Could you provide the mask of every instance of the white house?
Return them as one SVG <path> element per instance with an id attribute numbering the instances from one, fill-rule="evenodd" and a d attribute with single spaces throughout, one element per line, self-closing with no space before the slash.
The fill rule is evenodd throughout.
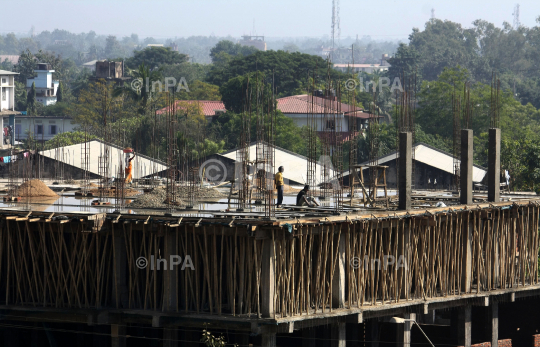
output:
<path id="1" fill-rule="evenodd" d="M 11 111 L 15 111 L 15 83 L 14 78 L 18 73 L 2 70 L 0 70 L 0 112 Z"/>
<path id="2" fill-rule="evenodd" d="M 57 100 L 57 90 L 59 85 L 59 81 L 55 81 L 52 79 L 52 75 L 55 71 L 51 69 L 50 64 L 38 63 L 38 68 L 34 71 L 38 76 L 32 79 L 27 79 L 27 88 L 29 92 L 32 87 L 32 84 L 35 83 L 36 91 L 36 100 L 41 103 L 45 106 L 55 104 Z"/>
<path id="3" fill-rule="evenodd" d="M 23 115 L 15 115 L 15 124 L 14 131 L 15 141 L 19 141 L 27 139 L 29 132 L 37 141 L 46 141 L 52 139 L 55 135 L 66 132 L 72 132 L 80 125 L 73 121 L 70 117 L 61 117 L 63 116 L 49 117 L 31 116 Z M 9 119 L 4 117 L 3 124 L 9 124 Z"/>

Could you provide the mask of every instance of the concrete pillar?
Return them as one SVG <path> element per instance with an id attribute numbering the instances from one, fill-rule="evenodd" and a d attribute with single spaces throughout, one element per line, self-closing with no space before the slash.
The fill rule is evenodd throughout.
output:
<path id="1" fill-rule="evenodd" d="M 164 300 L 164 311 L 176 311 L 177 307 L 178 293 L 177 289 L 178 273 L 181 268 L 181 264 L 173 264 L 173 262 L 178 262 L 182 261 L 178 257 L 177 233 L 177 228 L 166 228 L 164 235 L 164 258 L 167 262 L 168 267 L 166 271 L 163 271 L 164 286 L 163 290 Z"/>
<path id="2" fill-rule="evenodd" d="M 345 261 L 346 243 L 345 234 L 343 230 L 339 238 L 338 252 L 337 257 L 337 261 L 332 280 L 332 308 L 343 308 L 345 301 L 345 281 L 346 259 Z M 337 242 L 337 234 L 334 237 L 336 244 Z"/>
<path id="3" fill-rule="evenodd" d="M 331 347 L 345 347 L 346 345 L 346 323 L 342 323 L 341 322 L 337 323 L 332 323 L 331 326 Z"/>
<path id="4" fill-rule="evenodd" d="M 272 317 L 273 319 L 275 313 L 274 304 L 275 282 L 274 256 L 274 247 L 272 238 L 263 239 L 261 279 L 261 292 L 262 296 L 261 301 L 261 315 L 266 318 Z M 275 343 L 275 336 L 274 338 L 274 345 Z"/>
<path id="5" fill-rule="evenodd" d="M 471 306 L 466 306 L 460 308 L 458 313 L 457 328 L 458 345 L 466 347 L 471 347 L 471 321 L 472 311 Z"/>
<path id="6" fill-rule="evenodd" d="M 461 204 L 472 204 L 473 200 L 472 171 L 473 173 L 473 130 L 469 129 L 461 129 L 461 153 L 460 176 L 460 186 L 461 190 L 460 201 Z"/>
<path id="7" fill-rule="evenodd" d="M 402 324 L 398 324 L 396 331 L 397 337 L 396 335 L 397 347 L 411 347 L 411 330 L 414 323 L 410 320 L 416 320 L 416 313 L 409 313 L 404 315 L 404 319 L 407 320 Z"/>
<path id="8" fill-rule="evenodd" d="M 500 153 L 501 133 L 500 129 L 496 128 L 490 128 L 489 131 L 488 163 L 488 202 L 500 202 Z"/>
<path id="9" fill-rule="evenodd" d="M 111 327 L 111 347 L 125 347 L 126 345 L 126 326 L 124 325 L 112 324 Z"/>
<path id="10" fill-rule="evenodd" d="M 312 327 L 314 328 L 306 328 L 302 329 L 302 347 L 315 347 L 316 345 L 316 328 Z"/>
<path id="11" fill-rule="evenodd" d="M 499 316 L 498 307 L 498 303 L 499 302 L 494 299 L 492 299 L 490 308 L 491 314 L 491 347 L 498 347 L 498 342 L 499 336 L 498 338 L 499 322 L 498 318 Z"/>
<path id="12" fill-rule="evenodd" d="M 411 210 L 411 204 L 412 164 L 412 136 L 411 132 L 403 132 L 399 134 L 399 188 L 398 186 L 399 194 L 399 210 Z"/>

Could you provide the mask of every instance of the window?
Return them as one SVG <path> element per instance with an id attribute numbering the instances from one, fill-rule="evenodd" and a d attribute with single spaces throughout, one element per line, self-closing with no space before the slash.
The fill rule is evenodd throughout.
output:
<path id="1" fill-rule="evenodd" d="M 43 135 L 43 125 L 35 125 L 35 134 L 39 135 Z"/>
<path id="2" fill-rule="evenodd" d="M 334 129 L 335 127 L 335 120 L 331 119 L 333 120 L 327 120 L 326 125 L 326 129 Z"/>
<path id="3" fill-rule="evenodd" d="M 2 84 L 7 84 L 7 79 L 6 78 L 2 78 Z"/>
<path id="4" fill-rule="evenodd" d="M 50 125 L 50 127 L 49 125 L 50 129 L 49 133 L 52 135 L 56 135 L 57 133 L 57 129 L 56 125 Z"/>
<path id="5" fill-rule="evenodd" d="M 7 92 L 6 94 L 6 89 L 4 88 L 2 88 L 2 94 L 1 92 L 2 97 L 2 101 L 6 101 L 7 95 L 6 97 Z"/>

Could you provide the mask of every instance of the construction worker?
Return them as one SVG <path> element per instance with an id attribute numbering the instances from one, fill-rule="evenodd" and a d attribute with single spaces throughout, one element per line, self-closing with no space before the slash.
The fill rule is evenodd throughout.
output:
<path id="1" fill-rule="evenodd" d="M 132 179 L 132 175 L 133 167 L 132 160 L 134 159 L 135 155 L 135 153 L 128 161 L 128 165 L 125 169 L 125 183 L 131 183 Z"/>
<path id="2" fill-rule="evenodd" d="M 297 196 L 296 205 L 299 206 L 307 206 L 311 207 L 315 206 L 319 206 L 319 205 L 316 200 L 312 197 L 307 196 L 308 190 L 309 192 L 310 187 L 309 185 L 305 185 L 303 190 L 300 191 Z"/>
<path id="3" fill-rule="evenodd" d="M 281 165 L 278 169 L 278 173 L 275 174 L 275 179 L 274 177 L 275 184 L 277 191 L 277 195 L 278 195 L 276 207 L 279 208 L 282 206 L 283 201 L 284 187 L 284 182 L 283 175 L 284 169 Z"/>

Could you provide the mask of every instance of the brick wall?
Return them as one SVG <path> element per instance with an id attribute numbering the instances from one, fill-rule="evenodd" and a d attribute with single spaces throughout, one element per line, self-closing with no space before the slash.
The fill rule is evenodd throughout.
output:
<path id="1" fill-rule="evenodd" d="M 538 335 L 533 335 L 533 342 L 532 346 L 535 347 L 540 347 L 540 334 L 536 334 Z"/>
<path id="2" fill-rule="evenodd" d="M 499 347 L 512 347 L 512 341 L 511 339 L 507 339 L 505 340 L 499 340 L 498 343 Z M 491 342 L 483 342 L 485 343 L 474 344 L 470 347 L 491 347 Z M 540 347 L 540 335 L 533 335 L 535 343 L 532 347 Z M 460 346 L 458 347 L 462 347 L 464 346 Z"/>

